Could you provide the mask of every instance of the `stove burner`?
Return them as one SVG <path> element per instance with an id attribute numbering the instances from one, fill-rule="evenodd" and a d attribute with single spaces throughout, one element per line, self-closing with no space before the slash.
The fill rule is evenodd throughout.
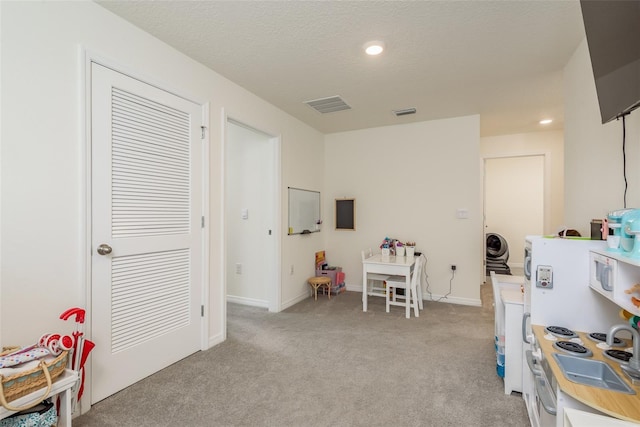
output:
<path id="1" fill-rule="evenodd" d="M 626 351 L 621 350 L 609 349 L 611 350 L 606 350 L 604 353 L 605 356 L 613 360 L 620 362 L 628 362 L 629 360 L 633 355 L 633 354 Z"/>
<path id="2" fill-rule="evenodd" d="M 590 333 L 588 336 L 592 341 L 601 342 L 605 343 L 607 335 L 605 333 L 601 333 L 595 332 L 597 333 Z M 624 346 L 625 343 L 620 339 L 616 337 L 614 337 L 613 347 L 614 346 L 618 346 L 616 347 Z"/>
<path id="3" fill-rule="evenodd" d="M 588 357 L 592 356 L 593 354 L 591 351 L 582 345 L 569 341 L 558 341 L 553 344 L 553 347 L 557 349 L 575 356 Z"/>
<path id="4" fill-rule="evenodd" d="M 549 326 L 545 328 L 545 331 L 557 337 L 562 338 L 573 338 L 577 337 L 577 334 L 571 330 L 570 329 L 558 326 Z"/>

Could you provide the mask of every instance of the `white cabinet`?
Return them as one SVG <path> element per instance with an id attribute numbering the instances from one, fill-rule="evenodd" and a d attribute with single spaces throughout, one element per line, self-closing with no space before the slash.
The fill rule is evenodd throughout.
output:
<path id="1" fill-rule="evenodd" d="M 590 279 L 589 283 L 590 287 L 615 303 L 615 304 L 636 316 L 640 316 L 640 259 L 631 258 L 620 253 L 604 251 L 590 251 Z"/>
<path id="2" fill-rule="evenodd" d="M 504 386 L 505 394 L 509 394 L 513 391 L 522 392 L 522 377 L 523 359 L 522 333 L 521 329 L 523 313 L 523 294 L 519 286 L 516 288 L 502 288 L 500 292 L 502 301 L 504 305 L 505 323 L 505 340 L 504 344 L 505 358 L 505 365 Z"/>
<path id="3" fill-rule="evenodd" d="M 497 372 L 503 377 L 505 394 L 510 394 L 514 391 L 522 393 L 523 375 L 523 347 L 521 330 L 524 301 L 522 287 L 524 276 L 498 275 L 491 271 L 490 273 L 494 297 L 495 321 L 495 334 L 497 358 Z"/>

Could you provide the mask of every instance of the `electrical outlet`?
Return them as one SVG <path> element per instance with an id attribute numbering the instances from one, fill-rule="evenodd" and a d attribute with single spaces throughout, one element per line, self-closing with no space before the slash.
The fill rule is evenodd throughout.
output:
<path id="1" fill-rule="evenodd" d="M 290 275 L 293 275 L 294 273 L 294 265 L 291 265 L 290 268 Z"/>
<path id="2" fill-rule="evenodd" d="M 242 274 L 242 264 L 240 263 L 236 263 L 236 274 Z"/>
<path id="3" fill-rule="evenodd" d="M 456 271 L 457 267 L 456 265 L 451 265 L 451 271 Z"/>

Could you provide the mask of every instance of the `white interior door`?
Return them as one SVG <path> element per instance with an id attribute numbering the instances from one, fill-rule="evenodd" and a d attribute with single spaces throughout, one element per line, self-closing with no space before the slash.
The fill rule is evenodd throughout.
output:
<path id="1" fill-rule="evenodd" d="M 97 344 L 92 354 L 91 402 L 96 402 L 171 364 L 200 349 L 201 326 L 202 226 L 201 106 L 97 64 L 93 64 L 91 82 L 92 212 L 92 264 L 91 307 L 92 340 Z"/>
<path id="2" fill-rule="evenodd" d="M 509 265 L 523 267 L 524 240 L 527 235 L 542 235 L 544 228 L 544 156 L 539 155 L 485 159 L 485 232 L 501 234 L 508 243 L 509 251 Z"/>

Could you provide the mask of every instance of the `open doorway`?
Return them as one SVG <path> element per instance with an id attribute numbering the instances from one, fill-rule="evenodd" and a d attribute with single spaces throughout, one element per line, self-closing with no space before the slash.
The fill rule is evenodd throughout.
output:
<path id="1" fill-rule="evenodd" d="M 225 249 L 226 293 L 227 301 L 266 308 L 274 312 L 280 311 L 280 289 L 279 224 L 278 159 L 280 139 L 235 120 L 228 118 L 226 124 L 225 159 L 225 225 Z"/>
<path id="2" fill-rule="evenodd" d="M 543 235 L 545 227 L 545 154 L 507 157 L 485 158 L 484 163 L 484 216 L 485 236 L 489 233 L 498 235 L 505 239 L 508 249 L 509 257 L 507 263 L 513 269 L 512 274 L 521 274 L 523 265 L 524 243 L 526 235 Z"/>

